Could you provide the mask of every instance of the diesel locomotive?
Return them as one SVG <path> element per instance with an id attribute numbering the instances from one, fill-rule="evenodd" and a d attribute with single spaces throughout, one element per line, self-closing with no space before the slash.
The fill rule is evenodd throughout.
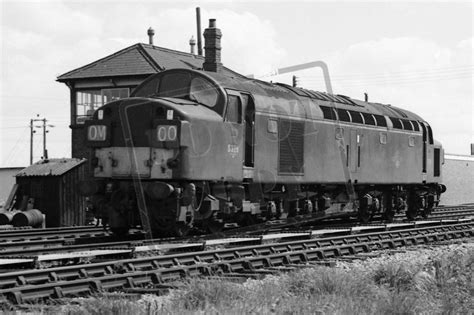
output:
<path id="1" fill-rule="evenodd" d="M 111 102 L 98 109 L 85 125 L 86 141 L 95 152 L 90 161 L 94 180 L 81 183 L 82 194 L 89 196 L 93 206 L 107 217 L 110 228 L 117 233 L 125 233 L 132 226 L 140 225 L 158 235 L 183 235 L 191 226 L 218 232 L 227 221 L 243 226 L 275 218 L 302 217 L 314 218 L 343 213 L 357 217 L 364 223 L 377 213 L 391 221 L 396 212 L 405 212 L 409 219 L 428 215 L 446 188 L 440 183 L 444 152 L 441 144 L 434 140 L 431 126 L 418 115 L 397 107 L 280 84 L 269 83 L 219 71 L 220 59 L 208 59 L 208 51 L 217 50 L 220 58 L 220 46 L 206 43 L 206 59 L 204 70 L 190 69 L 170 69 L 152 76 L 140 85 L 129 98 Z M 216 68 L 206 71 L 206 63 L 213 63 Z"/>

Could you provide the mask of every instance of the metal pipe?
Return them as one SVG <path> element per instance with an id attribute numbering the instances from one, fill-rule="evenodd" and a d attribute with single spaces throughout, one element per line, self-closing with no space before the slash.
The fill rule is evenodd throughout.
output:
<path id="1" fill-rule="evenodd" d="M 201 22 L 200 8 L 198 6 L 196 9 L 197 31 L 197 41 L 198 55 L 201 56 L 203 55 L 202 42 Z"/>

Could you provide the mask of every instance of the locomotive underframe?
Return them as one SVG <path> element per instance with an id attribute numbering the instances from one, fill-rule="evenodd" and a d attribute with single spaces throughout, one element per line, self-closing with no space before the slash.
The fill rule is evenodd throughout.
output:
<path id="1" fill-rule="evenodd" d="M 419 215 L 426 217 L 438 203 L 443 187 L 437 183 L 429 184 L 371 185 L 356 184 L 350 189 L 346 183 L 326 184 L 313 183 L 298 185 L 293 184 L 241 182 L 237 183 L 204 181 L 200 182 L 180 181 L 141 181 L 141 192 L 136 192 L 132 180 L 98 180 L 97 191 L 91 198 L 92 205 L 98 215 L 114 232 L 123 233 L 136 226 L 144 226 L 141 220 L 146 219 L 154 236 L 184 235 L 190 228 L 196 228 L 210 232 L 220 231 L 226 222 L 244 226 L 273 219 L 282 219 L 298 216 L 317 217 L 324 218 L 344 215 L 354 217 L 365 223 L 376 217 L 384 219 L 391 222 L 395 214 L 404 212 L 410 220 Z M 142 192 L 145 202 L 145 209 L 141 209 L 137 200 Z M 140 215 L 140 210 L 144 210 L 146 216 Z"/>

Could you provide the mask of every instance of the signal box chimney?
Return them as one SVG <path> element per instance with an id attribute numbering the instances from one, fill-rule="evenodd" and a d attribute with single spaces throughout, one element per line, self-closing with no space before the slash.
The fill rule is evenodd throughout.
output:
<path id="1" fill-rule="evenodd" d="M 204 33 L 205 45 L 204 47 L 205 51 L 205 61 L 202 68 L 206 71 L 218 72 L 222 69 L 221 56 L 221 39 L 222 35 L 221 30 L 216 27 L 216 19 L 209 19 L 209 28 L 205 29 Z"/>
<path id="2" fill-rule="evenodd" d="M 190 37 L 192 38 L 189 40 L 190 49 L 190 53 L 193 54 L 195 54 L 195 49 L 194 51 L 196 44 L 196 39 L 195 41 L 194 37 Z"/>
<path id="3" fill-rule="evenodd" d="M 153 38 L 155 33 L 154 29 L 150 27 L 147 32 L 147 33 L 149 37 L 149 44 L 152 45 L 153 45 Z"/>

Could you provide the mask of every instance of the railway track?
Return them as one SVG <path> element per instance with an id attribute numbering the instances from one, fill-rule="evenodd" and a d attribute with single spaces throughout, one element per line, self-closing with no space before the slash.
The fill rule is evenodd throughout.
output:
<path id="1" fill-rule="evenodd" d="M 128 249 L 132 251 L 144 249 L 146 250 L 147 246 L 157 246 L 162 252 L 165 248 L 168 252 L 174 249 L 183 251 L 198 248 L 204 249 L 220 242 L 220 244 L 231 245 L 236 243 L 241 244 L 255 244 L 269 241 L 268 234 L 275 235 L 280 235 L 280 240 L 295 239 L 306 239 L 314 237 L 317 235 L 323 236 L 346 235 L 355 233 L 377 231 L 394 231 L 411 227 L 415 227 L 445 224 L 450 224 L 456 221 L 451 220 L 446 222 L 430 221 L 421 221 L 417 222 L 356 226 L 331 228 L 312 230 L 287 230 L 283 231 L 278 229 L 269 230 L 264 233 L 258 234 L 252 233 L 239 238 L 240 235 L 232 235 L 227 238 L 220 237 L 212 236 L 175 239 L 134 239 L 115 241 L 111 238 L 104 242 L 100 242 L 80 244 L 65 243 L 61 240 L 31 241 L 24 243 L 9 243 L 7 248 L 4 247 L 0 252 L 0 258 L 29 258 L 36 259 L 37 256 L 58 253 L 68 253 L 72 256 L 74 252 L 99 250 L 108 249 L 118 249 L 123 250 Z M 0 262 L 0 271 L 2 267 L 2 262 Z M 173 248 L 174 244 L 178 248 Z"/>
<path id="2" fill-rule="evenodd" d="M 73 239 L 83 237 L 99 237 L 108 235 L 110 234 L 101 227 L 83 226 L 78 227 L 64 227 L 58 228 L 28 229 L 0 230 L 0 246 L 13 242 L 26 242 L 38 240 L 54 240 Z"/>
<path id="3" fill-rule="evenodd" d="M 316 238 L 238 247 L 145 257 L 53 268 L 11 272 L 0 274 L 0 295 L 14 303 L 22 303 L 50 298 L 61 298 L 67 296 L 87 295 L 97 291 L 107 291 L 140 288 L 166 288 L 185 277 L 194 276 L 211 276 L 216 275 L 228 277 L 275 272 L 283 267 L 300 267 L 310 265 L 324 259 L 369 252 L 374 250 L 387 249 L 474 236 L 474 223 L 471 219 L 462 222 L 433 226 L 415 227 L 394 231 L 387 231 L 321 238 Z"/>
<path id="4" fill-rule="evenodd" d="M 164 241 L 158 239 L 148 240 L 144 240 L 144 235 L 138 231 L 128 237 L 128 240 L 121 240 L 111 235 L 101 227 L 82 226 L 84 227 L 57 228 L 37 229 L 22 229 L 16 230 L 0 231 L 0 257 L 10 257 L 30 255 L 35 255 L 59 252 L 68 252 L 91 249 L 132 247 L 137 245 L 161 242 Z M 292 232 L 296 229 L 308 230 L 311 229 L 319 229 L 322 227 L 351 227 L 358 223 L 356 220 L 347 220 L 347 218 L 340 218 L 316 223 L 312 225 L 298 222 L 292 223 L 286 223 L 262 224 L 252 228 L 236 229 L 231 229 L 224 234 L 230 236 L 240 235 L 240 233 L 250 235 L 260 234 L 264 231 L 276 232 L 280 230 L 285 230 Z M 433 213 L 428 220 L 433 220 L 454 219 L 474 216 L 474 205 L 463 205 L 461 206 L 439 207 L 435 209 Z M 405 215 L 397 215 L 394 222 L 405 222 Z M 200 242 L 203 240 L 202 236 L 189 239 L 195 242 Z M 383 220 L 376 220 L 371 224 L 376 225 L 383 224 Z"/>

